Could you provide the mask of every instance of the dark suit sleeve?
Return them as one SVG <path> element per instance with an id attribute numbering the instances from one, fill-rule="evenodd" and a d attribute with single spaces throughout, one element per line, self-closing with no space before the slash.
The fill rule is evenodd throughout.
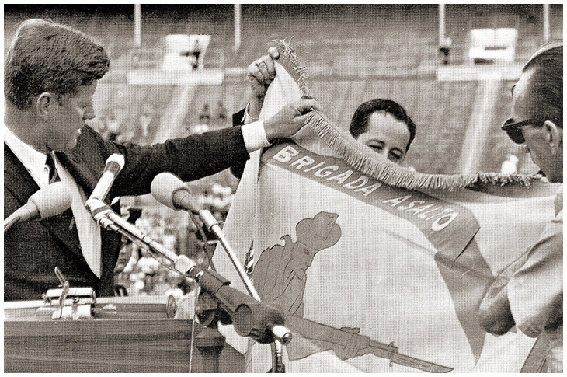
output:
<path id="1" fill-rule="evenodd" d="M 245 166 L 245 162 L 241 162 L 233 165 L 230 168 L 231 173 L 236 177 L 239 179 L 241 179 Z M 233 123 L 233 127 L 244 125 L 245 109 L 242 109 L 242 110 L 232 115 Z"/>
<path id="2" fill-rule="evenodd" d="M 156 175 L 163 172 L 170 172 L 178 176 L 185 181 L 191 181 L 220 172 L 234 164 L 244 163 L 249 158 L 249 154 L 245 147 L 241 127 L 233 127 L 177 139 L 172 139 L 160 144 L 145 146 L 126 144 L 122 145 L 104 141 L 101 136 L 89 127 L 85 127 L 83 131 L 92 133 L 91 138 L 87 138 L 98 144 L 96 148 L 103 149 L 105 159 L 113 153 L 122 153 L 125 157 L 125 166 L 115 181 L 109 194 L 110 197 L 149 194 L 151 189 L 151 182 Z M 84 156 L 87 160 L 90 156 Z"/>

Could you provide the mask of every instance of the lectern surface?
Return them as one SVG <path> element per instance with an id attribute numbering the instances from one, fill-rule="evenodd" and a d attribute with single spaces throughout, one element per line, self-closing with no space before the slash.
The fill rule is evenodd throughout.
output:
<path id="1" fill-rule="evenodd" d="M 15 302 L 5 303 L 4 312 L 4 372 L 201 372 L 210 371 L 210 358 L 195 347 L 195 337 L 192 345 L 192 332 L 197 338 L 205 327 L 190 320 L 166 318 L 165 303 L 155 299 L 113 298 L 104 299 L 98 298 L 96 309 L 106 308 L 92 319 L 66 320 L 54 320 L 43 310 L 39 310 L 42 301 Z M 225 343 L 219 358 L 218 372 L 244 372 L 244 356 Z"/>

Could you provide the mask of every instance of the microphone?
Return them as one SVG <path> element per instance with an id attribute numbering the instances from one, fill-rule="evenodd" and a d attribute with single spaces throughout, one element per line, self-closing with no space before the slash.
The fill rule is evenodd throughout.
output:
<path id="1" fill-rule="evenodd" d="M 188 210 L 198 215 L 200 211 L 193 201 L 190 190 L 181 179 L 170 173 L 160 173 L 152 180 L 151 187 L 151 194 L 160 203 L 174 210 Z"/>
<path id="2" fill-rule="evenodd" d="M 101 219 L 97 217 L 97 213 L 104 205 L 104 201 L 116 177 L 122 169 L 125 163 L 123 155 L 117 154 L 113 154 L 107 159 L 105 168 L 102 175 L 85 204 L 85 206 L 92 216 L 100 225 Z"/>
<path id="3" fill-rule="evenodd" d="M 170 173 L 159 173 L 154 179 L 151 184 L 151 194 L 160 203 L 174 210 L 186 210 L 198 215 L 207 229 L 212 232 L 218 237 L 221 230 L 215 217 L 207 210 L 202 210 L 193 200 L 190 190 L 180 178 Z"/>
<path id="4" fill-rule="evenodd" d="M 96 198 L 90 198 L 87 203 L 89 209 L 94 220 L 102 227 L 106 229 L 118 232 L 122 234 L 134 242 L 143 244 L 149 248 L 151 252 L 157 253 L 168 259 L 172 263 L 172 267 L 182 274 L 184 274 L 196 264 L 196 263 L 183 255 L 178 255 L 164 247 L 146 235 L 134 225 L 129 222 L 111 209 L 109 205 L 105 203 L 101 200 Z"/>
<path id="5" fill-rule="evenodd" d="M 96 198 L 103 201 L 108 193 L 116 177 L 120 172 L 124 166 L 125 163 L 124 156 L 119 154 L 113 154 L 107 159 L 105 168 L 102 175 L 91 194 L 88 200 Z"/>
<path id="6" fill-rule="evenodd" d="M 39 190 L 31 196 L 25 204 L 4 220 L 4 232 L 17 223 L 35 219 L 44 219 L 61 214 L 71 206 L 72 197 L 67 187 L 61 182 L 56 182 L 49 185 L 45 188 Z"/>
<path id="7" fill-rule="evenodd" d="M 287 345 L 290 342 L 292 335 L 289 329 L 284 325 L 285 319 L 283 315 L 279 310 L 261 302 L 253 297 L 232 287 L 228 286 L 231 282 L 213 270 L 200 270 L 194 275 L 195 279 L 203 290 L 211 295 L 219 302 L 221 309 L 225 310 L 229 315 L 236 331 L 240 336 L 249 337 L 262 344 L 272 343 L 275 339 Z"/>

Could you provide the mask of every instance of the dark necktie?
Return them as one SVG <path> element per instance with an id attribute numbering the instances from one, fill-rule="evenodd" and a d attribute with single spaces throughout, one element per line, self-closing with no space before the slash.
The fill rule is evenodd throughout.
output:
<path id="1" fill-rule="evenodd" d="M 49 168 L 49 184 L 59 181 L 60 179 L 57 173 L 57 169 L 56 169 L 53 156 L 53 152 L 51 152 L 47 154 L 47 159 L 46 164 Z"/>

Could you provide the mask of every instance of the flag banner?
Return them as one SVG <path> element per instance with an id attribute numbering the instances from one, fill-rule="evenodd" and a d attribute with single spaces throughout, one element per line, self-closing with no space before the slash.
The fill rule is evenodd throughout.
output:
<path id="1" fill-rule="evenodd" d="M 499 338 L 486 333 L 478 324 L 477 310 L 485 290 L 497 274 L 535 242 L 554 213 L 554 196 L 558 186 L 535 181 L 528 187 L 521 185 L 498 186 L 486 185 L 475 189 L 435 190 L 429 189 L 415 190 L 389 185 L 361 171 L 332 151 L 314 131 L 304 128 L 293 140 L 275 145 L 257 154 L 248 162 L 223 230 L 239 259 L 247 262 L 248 270 L 262 301 L 282 310 L 294 339 L 285 347 L 285 364 L 287 372 L 375 372 L 454 371 L 519 372 L 535 341 L 514 330 Z M 294 81 L 281 66 L 277 64 L 277 76 L 268 92 L 261 116 L 265 118 L 301 95 Z M 228 325 L 221 330 L 233 347 L 246 354 L 248 372 L 267 372 L 271 367 L 271 347 L 234 336 Z M 214 263 L 219 273 L 229 279 L 234 287 L 246 291 L 226 253 L 219 247 L 215 252 Z"/>

